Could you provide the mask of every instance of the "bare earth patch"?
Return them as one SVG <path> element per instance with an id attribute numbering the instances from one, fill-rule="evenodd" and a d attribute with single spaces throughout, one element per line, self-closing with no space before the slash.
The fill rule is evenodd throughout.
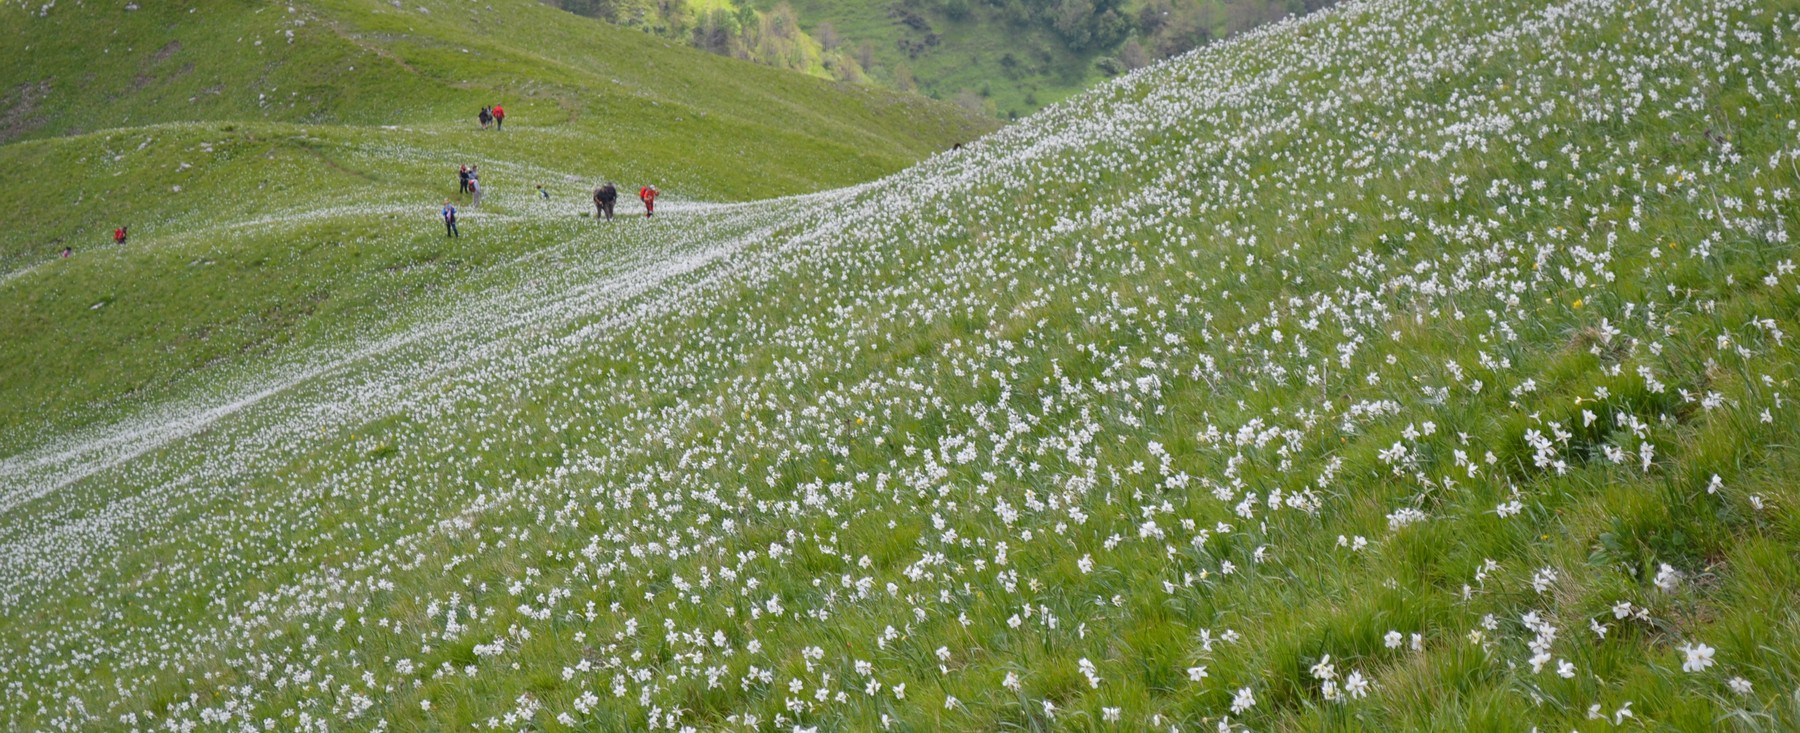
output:
<path id="1" fill-rule="evenodd" d="M 45 124 L 48 119 L 37 113 L 39 105 L 48 95 L 52 87 L 50 80 L 29 82 L 16 86 L 0 99 L 0 145 L 22 137 Z"/>

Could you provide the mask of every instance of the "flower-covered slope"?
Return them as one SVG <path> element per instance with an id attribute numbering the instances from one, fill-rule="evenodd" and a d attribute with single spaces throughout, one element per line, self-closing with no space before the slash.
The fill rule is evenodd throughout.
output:
<path id="1" fill-rule="evenodd" d="M 695 206 L 607 229 L 542 212 L 491 225 L 528 253 L 485 276 L 485 290 L 400 314 L 384 337 L 308 354 L 0 462 L 0 720 L 23 729 L 933 730 L 938 729 L 1784 729 L 1799 725 L 1800 637 L 1793 344 L 1800 285 L 1789 238 L 1800 166 L 1796 3 L 1717 0 L 1440 3 L 1379 0 L 1276 26 L 1124 78 L 959 151 L 857 189 L 734 207 Z"/>

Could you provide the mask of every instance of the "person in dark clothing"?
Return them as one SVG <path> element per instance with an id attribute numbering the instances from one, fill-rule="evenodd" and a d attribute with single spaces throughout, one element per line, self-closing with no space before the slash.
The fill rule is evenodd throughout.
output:
<path id="1" fill-rule="evenodd" d="M 487 129 L 493 118 L 489 108 L 484 106 L 481 109 L 478 115 L 478 119 L 482 130 Z"/>
<path id="2" fill-rule="evenodd" d="M 445 200 L 441 214 L 445 223 L 447 237 L 460 237 L 456 221 L 456 209 L 450 200 Z"/>
<path id="3" fill-rule="evenodd" d="M 464 164 L 459 167 L 459 194 L 466 194 L 468 191 L 468 186 L 470 178 L 470 173 L 468 165 Z"/>
<path id="4" fill-rule="evenodd" d="M 617 198 L 617 189 L 611 181 L 595 190 L 594 199 L 597 208 L 596 217 L 602 217 L 607 220 L 612 220 L 614 208 Z"/>
<path id="5" fill-rule="evenodd" d="M 542 199 L 547 200 L 551 197 L 549 194 L 540 183 L 536 187 L 537 191 Z"/>

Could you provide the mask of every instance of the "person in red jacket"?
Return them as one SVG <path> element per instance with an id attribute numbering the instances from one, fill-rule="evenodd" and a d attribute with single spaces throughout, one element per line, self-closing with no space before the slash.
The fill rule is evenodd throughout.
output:
<path id="1" fill-rule="evenodd" d="M 128 236 L 128 227 L 121 227 L 115 229 L 114 235 L 115 243 L 119 245 L 123 245 L 126 244 Z"/>
<path id="2" fill-rule="evenodd" d="M 654 202 L 659 193 L 657 189 L 653 186 L 648 185 L 640 188 L 640 198 L 643 202 L 646 208 L 646 218 L 652 217 L 654 212 Z"/>
<path id="3" fill-rule="evenodd" d="M 492 109 L 492 114 L 495 124 L 496 131 L 503 129 L 503 124 L 506 114 L 502 106 L 496 104 Z"/>

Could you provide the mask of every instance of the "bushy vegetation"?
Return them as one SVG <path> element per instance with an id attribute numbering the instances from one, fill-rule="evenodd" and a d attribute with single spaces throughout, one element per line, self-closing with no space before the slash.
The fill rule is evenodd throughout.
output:
<path id="1" fill-rule="evenodd" d="M 550 4 L 579 15 L 592 17 L 691 44 L 697 49 L 773 67 L 859 84 L 868 81 L 857 54 L 837 41 L 828 25 L 815 37 L 804 29 L 792 6 L 782 1 L 762 11 L 748 3 L 734 3 L 729 0 L 704 0 L 695 3 L 679 0 L 545 0 Z"/>
<path id="2" fill-rule="evenodd" d="M 916 91 L 955 102 L 980 114 L 1014 117 L 1029 113 L 1103 79 L 1197 48 L 1204 43 L 1327 6 L 1328 0 L 927 0 L 779 1 L 771 5 L 727 0 L 544 0 L 564 9 L 681 40 L 714 53 L 848 81 L 866 81 L 903 91 Z"/>
<path id="3" fill-rule="evenodd" d="M 0 721 L 12 729 L 757 730 L 1790 730 L 1800 726 L 1796 353 L 1800 289 L 1790 237 L 1800 176 L 1800 2 L 1737 0 L 1435 2 L 1370 0 L 1278 25 L 1130 74 L 972 144 L 862 186 L 749 204 L 675 203 L 653 220 L 589 221 L 574 203 L 500 189 L 458 244 L 389 223 L 381 207 L 297 198 L 285 213 L 219 207 L 209 226 L 115 256 L 64 261 L 0 281 L 5 308 L 113 271 L 147 279 L 235 264 L 208 253 L 292 257 L 295 241 L 395 260 L 344 287 L 369 301 L 343 304 L 332 329 L 210 377 L 117 401 L 95 420 L 62 422 L 73 393 L 43 405 L 48 424 L 0 435 Z M 166 313 L 119 296 L 55 313 L 71 329 L 108 320 L 170 322 L 256 294 L 168 289 Z M 406 176 L 413 133 L 355 157 L 361 169 Z M 396 286 L 432 290 L 397 304 L 383 299 Z"/>
<path id="4" fill-rule="evenodd" d="M 1075 93 L 1099 81 L 1290 16 L 1300 15 L 1330 4 L 1324 0 L 903 0 L 864 7 L 860 4 L 796 0 L 803 22 L 832 24 L 833 31 L 847 38 L 862 39 L 863 68 L 874 79 L 903 89 L 916 88 L 931 95 L 1005 117 L 1019 117 Z"/>

